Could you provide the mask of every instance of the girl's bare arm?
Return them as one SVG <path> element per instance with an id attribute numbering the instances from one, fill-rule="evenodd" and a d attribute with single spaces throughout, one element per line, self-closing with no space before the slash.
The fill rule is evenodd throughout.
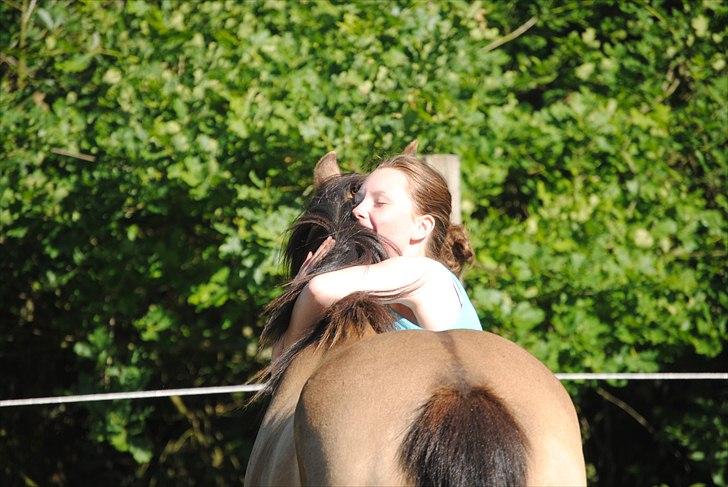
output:
<path id="1" fill-rule="evenodd" d="M 384 294 L 405 291 L 397 298 L 389 302 L 406 305 L 414 314 L 419 325 L 434 331 L 445 329 L 457 318 L 461 305 L 448 270 L 437 261 L 424 257 L 394 257 L 376 264 L 350 267 L 327 273 L 314 277 L 300 294 L 295 304 L 289 326 L 278 349 L 285 349 L 304 335 L 307 329 L 320 320 L 327 308 L 337 301 L 354 292 L 379 292 Z"/>

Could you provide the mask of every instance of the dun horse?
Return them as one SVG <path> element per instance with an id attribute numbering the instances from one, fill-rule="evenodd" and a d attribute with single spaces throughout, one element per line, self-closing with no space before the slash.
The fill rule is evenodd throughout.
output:
<path id="1" fill-rule="evenodd" d="M 451 486 L 558 485 L 586 485 L 586 479 L 578 420 L 570 398 L 555 376 L 530 354 L 512 342 L 490 333 L 461 330 L 443 332 L 415 331 L 392 331 L 393 319 L 378 297 L 355 293 L 334 305 L 312 331 L 271 364 L 267 392 L 272 398 L 257 436 L 246 473 L 245 485 L 447 485 Z M 356 223 L 351 215 L 353 196 L 364 177 L 355 174 L 341 175 L 333 152 L 320 160 L 314 173 L 315 193 L 302 216 L 295 222 L 285 251 L 293 278 L 282 296 L 270 305 L 270 318 L 262 338 L 272 344 L 284 334 L 296 298 L 312 275 L 346 266 L 375 263 L 387 256 L 376 235 Z M 336 246 L 305 276 L 296 276 L 309 251 L 315 251 L 328 235 L 334 235 Z"/>

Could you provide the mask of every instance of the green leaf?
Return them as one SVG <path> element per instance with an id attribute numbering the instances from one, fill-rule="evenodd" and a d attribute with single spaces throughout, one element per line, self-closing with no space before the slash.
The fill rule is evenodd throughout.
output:
<path id="1" fill-rule="evenodd" d="M 521 333 L 528 331 L 542 322 L 545 318 L 545 314 L 543 310 L 533 306 L 527 302 L 519 302 L 516 306 L 512 313 L 511 317 L 514 327 Z"/>
<path id="2" fill-rule="evenodd" d="M 56 62 L 56 68 L 63 72 L 72 73 L 77 73 L 83 71 L 88 68 L 94 56 L 93 54 L 88 53 L 84 53 L 72 57 L 63 61 Z"/>

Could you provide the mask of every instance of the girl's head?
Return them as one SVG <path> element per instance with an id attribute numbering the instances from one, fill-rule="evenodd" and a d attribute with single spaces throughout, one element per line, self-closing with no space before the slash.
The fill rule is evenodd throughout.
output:
<path id="1" fill-rule="evenodd" d="M 440 261 L 458 275 L 462 272 L 463 265 L 471 261 L 473 253 L 463 228 L 457 225 L 450 225 L 451 196 L 444 178 L 436 170 L 413 155 L 403 154 L 383 161 L 365 181 L 357 195 L 358 201 L 353 213 L 360 224 L 375 231 L 396 247 L 389 254 L 416 255 L 427 256 Z"/>

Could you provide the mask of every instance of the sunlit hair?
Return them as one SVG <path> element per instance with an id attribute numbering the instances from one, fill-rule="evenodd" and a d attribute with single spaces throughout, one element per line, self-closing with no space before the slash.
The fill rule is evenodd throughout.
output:
<path id="1" fill-rule="evenodd" d="M 408 190 L 414 204 L 415 210 L 419 215 L 430 215 L 434 220 L 434 227 L 429 237 L 426 249 L 426 255 L 441 262 L 457 275 L 461 274 L 464 266 L 472 261 L 473 253 L 467 234 L 462 226 L 450 224 L 450 216 L 452 208 L 452 198 L 445 179 L 438 171 L 415 156 L 402 154 L 382 161 L 377 168 L 390 168 L 398 170 L 404 174 L 408 182 Z"/>

